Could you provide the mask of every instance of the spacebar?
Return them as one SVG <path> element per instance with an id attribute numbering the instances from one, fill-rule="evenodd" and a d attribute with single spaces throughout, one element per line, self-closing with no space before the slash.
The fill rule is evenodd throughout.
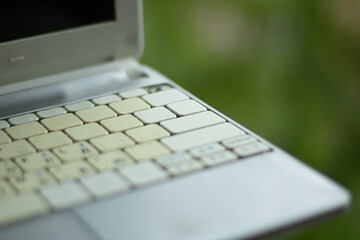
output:
<path id="1" fill-rule="evenodd" d="M 244 134 L 244 132 L 235 126 L 229 123 L 224 123 L 200 129 L 193 131 L 180 134 L 162 139 L 161 142 L 163 143 L 174 151 L 184 150 L 206 144 L 223 140 L 229 138 Z"/>

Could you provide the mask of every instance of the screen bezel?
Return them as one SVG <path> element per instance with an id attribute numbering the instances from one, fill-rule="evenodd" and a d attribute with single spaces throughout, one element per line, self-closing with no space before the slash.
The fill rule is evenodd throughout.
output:
<path id="1" fill-rule="evenodd" d="M 25 38 L 8 42 L 0 43 L 0 86 L 6 85 L 40 77 L 72 70 L 130 56 L 139 59 L 141 58 L 143 51 L 142 0 L 114 0 L 115 4 L 115 21 L 89 25 L 84 27 L 79 27 L 67 30 Z"/>

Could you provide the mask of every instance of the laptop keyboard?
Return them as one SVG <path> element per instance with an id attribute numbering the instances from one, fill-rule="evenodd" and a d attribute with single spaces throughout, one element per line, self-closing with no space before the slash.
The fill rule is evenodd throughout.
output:
<path id="1" fill-rule="evenodd" d="M 167 85 L 161 85 L 122 92 L 67 105 L 27 114 L 0 121 L 0 226 L 23 219 L 61 209 L 68 208 L 81 204 L 128 191 L 221 164 L 238 160 L 246 157 L 272 150 L 267 146 L 180 91 Z"/>

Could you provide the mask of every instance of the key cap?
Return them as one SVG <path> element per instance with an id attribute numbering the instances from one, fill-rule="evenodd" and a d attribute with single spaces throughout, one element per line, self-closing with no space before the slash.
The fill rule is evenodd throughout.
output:
<path id="1" fill-rule="evenodd" d="M 108 152 L 100 155 L 89 157 L 88 160 L 91 164 L 95 166 L 98 170 L 113 169 L 119 169 L 125 166 L 127 166 L 133 164 L 134 162 L 132 158 L 123 152 L 119 150 L 116 151 L 110 152 Z"/>
<path id="2" fill-rule="evenodd" d="M 225 120 L 214 113 L 209 111 L 205 111 L 207 112 L 203 112 L 178 118 L 161 122 L 160 124 L 168 130 L 173 133 L 179 133 L 204 127 L 212 125 L 219 123 L 225 122 Z"/>
<path id="3" fill-rule="evenodd" d="M 119 114 L 127 114 L 135 112 L 141 110 L 150 108 L 150 106 L 140 98 L 133 98 L 129 99 L 126 99 L 122 101 L 113 103 L 112 102 L 109 106 L 115 111 Z"/>
<path id="4" fill-rule="evenodd" d="M 181 116 L 183 116 L 200 112 L 205 111 L 206 111 L 206 108 L 199 103 L 193 100 L 184 100 L 186 101 L 177 102 L 167 105 L 167 107 L 178 115 Z"/>
<path id="5" fill-rule="evenodd" d="M 148 94 L 148 93 L 145 89 L 139 88 L 140 89 L 136 89 L 132 90 L 119 93 L 119 95 L 123 98 L 131 98 L 138 97 Z"/>
<path id="6" fill-rule="evenodd" d="M 108 172 L 104 172 L 97 175 L 92 176 L 81 179 L 81 183 L 85 185 L 85 186 L 96 198 L 100 198 L 109 196 L 113 195 L 117 193 L 123 192 L 129 189 L 130 188 L 130 184 L 120 176 L 120 175 L 110 171 Z"/>
<path id="7" fill-rule="evenodd" d="M 103 152 L 122 148 L 130 146 L 135 145 L 135 142 L 129 138 L 129 137 L 122 133 L 116 133 L 112 134 L 90 140 L 91 144 L 93 144 L 98 150 Z"/>
<path id="8" fill-rule="evenodd" d="M 223 123 L 216 125 L 196 130 L 189 132 L 187 132 L 161 139 L 161 142 L 167 146 L 174 151 L 179 151 L 192 148 L 203 145 L 223 140 L 229 138 L 234 137 L 238 135 L 245 134 L 242 130 L 233 125 L 229 123 Z"/>
<path id="9" fill-rule="evenodd" d="M 23 139 L 42 134 L 47 133 L 47 130 L 38 122 L 29 122 L 31 123 L 27 123 L 11 127 L 7 128 L 6 131 L 12 138 L 16 140 L 19 139 Z"/>
<path id="10" fill-rule="evenodd" d="M 69 137 L 62 132 L 58 131 L 54 132 L 53 132 L 46 134 L 33 137 L 30 138 L 29 141 L 36 149 L 41 150 L 45 150 L 70 144 L 73 142 Z"/>
<path id="11" fill-rule="evenodd" d="M 171 103 L 178 102 L 180 101 L 189 99 L 190 98 L 183 93 L 176 89 L 169 89 L 159 92 L 158 92 L 143 96 L 142 98 L 151 105 L 156 107 L 157 106 L 163 106 Z"/>
<path id="12" fill-rule="evenodd" d="M 18 220 L 27 218 L 39 215 L 44 214 L 50 211 L 50 207 L 48 205 L 38 194 L 34 193 L 28 193 L 23 195 L 22 195 L 11 198 L 5 199 L 0 201 L 0 225 L 8 224 L 14 222 Z"/>
<path id="13" fill-rule="evenodd" d="M 32 172 L 23 174 L 24 175 L 11 177 L 10 176 L 9 180 L 21 194 L 22 193 L 33 191 L 42 187 L 48 185 L 56 183 L 56 181 L 54 177 L 49 173 L 45 170 L 37 170 Z"/>
<path id="14" fill-rule="evenodd" d="M 1 204 L 1 200 L 4 199 L 12 197 L 16 195 L 16 193 L 15 191 L 8 182 L 0 180 L 0 206 Z"/>
<path id="15" fill-rule="evenodd" d="M 12 158 L 16 157 L 33 153 L 36 151 L 31 145 L 30 143 L 29 143 L 25 140 L 18 140 L 10 143 L 2 144 L 0 146 L 0 159 Z"/>
<path id="16" fill-rule="evenodd" d="M 155 123 L 166 120 L 174 118 L 176 118 L 176 115 L 164 107 L 157 107 L 153 108 L 137 112 L 134 115 L 138 118 L 145 123 Z"/>
<path id="17" fill-rule="evenodd" d="M 4 129 L 10 126 L 8 122 L 4 120 L 0 120 L 0 129 Z"/>
<path id="18" fill-rule="evenodd" d="M 11 142 L 11 139 L 4 131 L 0 130 L 0 144 L 8 143 Z"/>
<path id="19" fill-rule="evenodd" d="M 127 130 L 126 133 L 129 136 L 137 142 L 142 143 L 140 142 L 145 142 L 158 139 L 169 136 L 171 134 L 157 124 L 150 124 L 152 125 L 148 125 L 141 127 L 133 129 Z"/>
<path id="20" fill-rule="evenodd" d="M 118 115 L 108 107 L 104 105 L 100 105 L 95 107 L 79 111 L 78 110 L 75 114 L 84 122 L 88 122 L 86 123 L 93 122 L 97 122 L 104 119 L 114 117 Z"/>
<path id="21" fill-rule="evenodd" d="M 105 129 L 98 124 L 96 123 L 89 123 L 84 125 L 66 129 L 65 132 L 67 134 L 75 141 L 79 141 L 86 140 L 97 137 L 105 135 L 109 134 L 108 133 Z"/>
<path id="22" fill-rule="evenodd" d="M 185 152 L 177 152 L 179 153 L 175 153 L 168 155 L 162 156 L 157 158 L 156 161 L 159 164 L 165 167 L 170 165 L 175 164 L 179 162 L 187 161 L 193 159 L 190 157 L 192 156 Z"/>
<path id="23" fill-rule="evenodd" d="M 68 114 L 59 115 L 59 116 L 52 117 L 45 119 L 44 118 L 41 122 L 48 130 L 52 131 L 56 131 L 61 130 L 72 127 L 82 125 L 83 123 L 82 121 L 73 114 L 72 113 L 68 113 Z"/>
<path id="24" fill-rule="evenodd" d="M 229 148 L 232 148 L 240 146 L 245 144 L 252 143 L 256 142 L 257 140 L 251 136 L 249 135 L 242 135 L 229 139 L 225 139 L 227 140 L 222 141 L 222 144 Z"/>
<path id="25" fill-rule="evenodd" d="M 260 153 L 264 152 L 269 150 L 270 148 L 263 144 L 259 142 L 255 142 L 257 143 L 253 143 L 240 146 L 234 149 L 234 150 L 239 156 L 244 157 Z"/>
<path id="26" fill-rule="evenodd" d="M 62 165 L 50 168 L 49 170 L 59 181 L 63 181 L 75 179 L 78 179 L 82 177 L 94 174 L 95 172 L 94 168 L 88 163 L 83 160 L 77 160 L 79 161 L 69 162 L 71 163 L 66 163 Z"/>
<path id="27" fill-rule="evenodd" d="M 133 116 L 128 114 L 126 115 L 124 115 L 116 117 L 109 119 L 103 120 L 99 123 L 103 126 L 110 132 L 115 132 L 122 131 L 133 128 L 141 126 L 144 124 Z"/>
<path id="28" fill-rule="evenodd" d="M 15 117 L 9 119 L 9 122 L 14 125 L 18 125 L 31 122 L 39 120 L 38 119 L 38 118 L 35 114 L 29 113 L 31 114 L 27 114 Z"/>
<path id="29" fill-rule="evenodd" d="M 190 152 L 193 156 L 198 157 L 214 153 L 220 151 L 224 150 L 225 148 L 219 144 L 215 143 L 213 143 L 208 145 L 207 145 L 196 148 L 190 150 Z"/>
<path id="30" fill-rule="evenodd" d="M 42 118 L 47 118 L 63 114 L 67 113 L 65 109 L 61 107 L 57 107 L 53 108 L 37 112 L 37 115 Z"/>
<path id="31" fill-rule="evenodd" d="M 87 202 L 91 200 L 91 195 L 79 184 L 75 182 L 67 182 L 60 185 L 55 185 L 40 189 L 40 191 L 45 198 L 49 201 L 53 208 L 58 209 L 62 209 L 72 207 L 81 203 Z"/>
<path id="32" fill-rule="evenodd" d="M 77 143 L 54 149 L 53 151 L 59 158 L 65 162 L 73 161 L 77 159 L 85 158 L 93 155 L 97 155 L 98 151 L 92 146 L 89 143 L 85 142 L 77 142 Z"/>
<path id="33" fill-rule="evenodd" d="M 202 168 L 202 164 L 199 162 L 195 160 L 191 160 L 189 161 L 179 162 L 171 165 L 167 167 L 167 170 L 173 175 L 179 175 L 187 173 L 198 170 Z"/>
<path id="34" fill-rule="evenodd" d="M 224 152 L 219 152 L 214 154 L 205 156 L 201 158 L 201 162 L 208 166 L 211 166 L 226 162 L 233 161 L 237 159 L 237 156 L 233 153 L 229 151 L 222 151 Z"/>
<path id="35" fill-rule="evenodd" d="M 96 98 L 93 99 L 92 102 L 98 105 L 104 105 L 114 102 L 120 101 L 122 99 L 119 96 L 115 95 L 106 95 L 108 96 L 104 96 Z"/>
<path id="36" fill-rule="evenodd" d="M 3 178 L 13 176 L 18 176 L 22 174 L 22 172 L 20 168 L 11 160 L 5 159 L 7 160 L 1 160 L 0 163 L 0 179 Z"/>
<path id="37" fill-rule="evenodd" d="M 15 159 L 15 162 L 25 171 L 33 171 L 45 168 L 50 167 L 61 165 L 61 162 L 58 157 L 55 156 L 52 152 L 48 151 L 42 151 L 44 152 L 39 152 L 34 154 L 21 157 Z"/>
<path id="38" fill-rule="evenodd" d="M 168 176 L 166 172 L 164 171 L 158 166 L 152 162 L 144 162 L 124 168 L 120 169 L 120 172 L 135 185 L 137 186 L 141 186 L 160 181 L 165 180 Z"/>
<path id="39" fill-rule="evenodd" d="M 84 102 L 73 103 L 75 104 L 70 104 L 65 106 L 65 109 L 70 112 L 74 112 L 85 109 L 89 108 L 94 107 L 94 104 L 92 102 L 88 101 L 82 101 Z"/>
<path id="40" fill-rule="evenodd" d="M 156 141 L 151 141 L 153 142 L 147 142 L 136 145 L 131 147 L 125 148 L 126 153 L 127 153 L 131 156 L 138 161 L 142 161 L 143 160 L 156 158 L 156 157 L 170 153 L 170 150 L 160 143 Z"/>

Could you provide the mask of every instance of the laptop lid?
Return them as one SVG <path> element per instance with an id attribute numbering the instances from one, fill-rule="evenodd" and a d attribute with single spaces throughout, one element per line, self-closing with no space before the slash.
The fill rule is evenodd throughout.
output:
<path id="1" fill-rule="evenodd" d="M 143 49 L 142 5 L 140 0 L 105 0 L 99 1 L 79 0 L 73 1 L 69 0 L 45 1 L 39 0 L 35 1 L 0 1 L 0 28 L 2 32 L 0 39 L 0 88 L 6 85 L 22 82 L 31 79 L 94 65 L 129 56 L 139 59 L 142 55 Z"/>

